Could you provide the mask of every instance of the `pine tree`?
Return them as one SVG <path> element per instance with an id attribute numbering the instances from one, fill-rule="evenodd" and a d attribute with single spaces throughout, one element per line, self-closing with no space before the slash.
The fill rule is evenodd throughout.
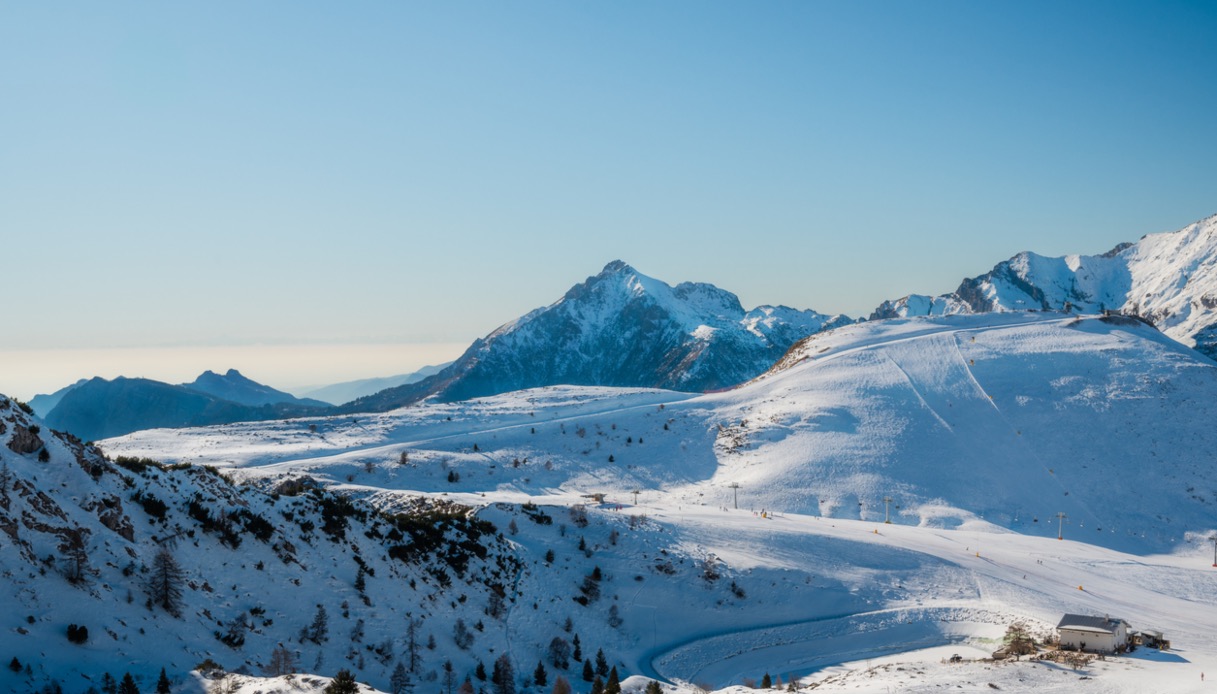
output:
<path id="1" fill-rule="evenodd" d="M 447 694 L 453 694 L 453 687 L 455 683 L 456 677 L 453 664 L 450 660 L 446 660 L 443 665 L 442 668 L 444 672 L 443 679 L 444 686 Z"/>
<path id="2" fill-rule="evenodd" d="M 328 640 L 328 614 L 323 605 L 317 604 L 317 611 L 311 624 L 302 630 L 300 636 L 301 641 L 307 640 L 319 645 Z"/>
<path id="3" fill-rule="evenodd" d="M 645 694 L 663 694 L 662 686 L 655 680 L 650 680 L 645 689 Z"/>
<path id="4" fill-rule="evenodd" d="M 14 656 L 8 665 L 9 669 L 15 673 L 19 673 L 22 669 L 22 665 L 17 657 Z"/>
<path id="5" fill-rule="evenodd" d="M 495 694 L 515 694 L 515 681 L 514 669 L 508 656 L 504 654 L 496 660 L 493 668 L 492 681 L 495 686 Z"/>
<path id="6" fill-rule="evenodd" d="M 581 649 L 581 645 L 579 635 L 576 633 L 573 638 L 572 643 L 573 648 L 572 657 L 574 660 L 579 661 L 583 660 L 583 655 Z"/>
<path id="7" fill-rule="evenodd" d="M 411 684 L 409 676 L 404 665 L 399 660 L 390 678 L 390 690 L 391 694 L 407 694 Z"/>
<path id="8" fill-rule="evenodd" d="M 109 673 L 107 672 L 103 674 L 101 682 L 101 690 L 103 694 L 117 694 L 118 690 L 118 684 L 114 677 Z"/>
<path id="9" fill-rule="evenodd" d="M 127 671 L 124 675 L 118 687 L 117 694 L 140 694 L 140 691 L 131 674 Z"/>
<path id="10" fill-rule="evenodd" d="M 148 581 L 148 589 L 152 602 L 159 605 L 174 617 L 179 616 L 182 602 L 182 588 L 185 578 L 185 573 L 167 547 L 161 547 L 153 558 L 150 575 Z"/>
<path id="11" fill-rule="evenodd" d="M 539 687 L 546 686 L 548 679 L 547 673 L 542 662 L 538 661 L 536 669 L 534 670 L 533 677 L 535 684 Z"/>
<path id="12" fill-rule="evenodd" d="M 327 687 L 323 691 L 324 694 L 358 694 L 359 687 L 352 673 L 348 670 L 342 668 L 335 676 Z"/>
<path id="13" fill-rule="evenodd" d="M 155 692 L 158 694 L 170 694 L 171 690 L 171 684 L 164 668 L 162 668 L 157 683 Z"/>
<path id="14" fill-rule="evenodd" d="M 475 689 L 468 675 L 462 683 L 457 690 L 457 694 L 474 694 Z"/>
<path id="15" fill-rule="evenodd" d="M 594 678 L 590 691 L 590 694 L 604 694 L 604 684 L 600 676 L 596 675 Z"/>
<path id="16" fill-rule="evenodd" d="M 554 685 L 551 691 L 551 694 L 572 694 L 572 689 L 568 680 L 560 675 L 556 677 Z"/>
<path id="17" fill-rule="evenodd" d="M 762 679 L 761 688 L 768 689 L 772 687 L 772 681 L 771 677 L 769 673 L 765 673 Z"/>
<path id="18" fill-rule="evenodd" d="M 607 682 L 605 684 L 605 689 L 604 694 L 621 694 L 621 688 L 617 668 L 613 666 L 609 673 Z"/>
<path id="19" fill-rule="evenodd" d="M 582 677 L 584 681 L 590 682 L 595 678 L 595 673 L 592 667 L 590 660 L 584 660 L 582 672 Z"/>
<path id="20" fill-rule="evenodd" d="M 486 681 L 487 675 L 483 662 L 479 661 L 476 667 L 475 672 L 475 677 L 480 681 Z"/>
<path id="21" fill-rule="evenodd" d="M 605 656 L 602 649 L 598 649 L 596 656 L 596 660 L 595 671 L 597 675 L 603 676 L 607 676 L 609 671 L 609 667 Z"/>

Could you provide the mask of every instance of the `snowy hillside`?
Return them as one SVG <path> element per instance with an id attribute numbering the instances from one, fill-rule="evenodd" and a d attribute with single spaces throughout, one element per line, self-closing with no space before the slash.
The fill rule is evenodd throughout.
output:
<path id="1" fill-rule="evenodd" d="M 1069 692 L 1085 676 L 1107 692 L 1191 691 L 1202 669 L 1216 672 L 1217 571 L 1209 567 L 1217 495 L 1209 479 L 1217 366 L 1133 319 L 1059 316 L 1025 312 L 862 323 L 812 336 L 769 372 L 734 391 L 698 396 L 661 390 L 566 387 L 533 389 L 464 402 L 427 404 L 386 413 L 142 432 L 102 443 L 109 454 L 159 459 L 140 471 L 108 464 L 96 480 L 52 440 L 46 463 L 32 442 L 0 452 L 16 475 L 89 529 L 90 588 L 72 585 L 54 540 L 41 538 L 31 492 L 7 515 L 33 545 L 28 555 L 3 547 L 4 570 L 21 605 L 0 646 L 62 679 L 134 667 L 147 683 L 163 665 L 186 688 L 188 670 L 205 657 L 250 675 L 232 680 L 249 691 L 318 691 L 342 667 L 384 692 L 398 663 L 409 659 L 404 614 L 423 617 L 421 659 L 411 680 L 444 690 L 446 660 L 456 684 L 484 669 L 506 656 L 518 692 L 547 694 L 559 673 L 583 693 L 582 664 L 552 656 L 579 641 L 591 668 L 600 649 L 620 673 L 727 690 L 769 674 L 830 692 L 999 686 Z M 1063 612 L 1109 613 L 1170 635 L 1174 651 L 1094 663 L 1077 672 L 1051 664 L 942 663 L 945 656 L 986 657 L 1015 619 L 1046 633 Z M 193 582 L 180 618 L 144 606 L 148 590 L 121 573 L 131 563 L 138 578 L 166 529 L 191 531 L 174 549 Z M 53 656 L 46 648 L 82 615 L 116 633 Z M 440 505 L 478 509 L 438 544 L 424 544 Z M 102 528 L 86 508 L 103 508 L 106 494 L 121 502 L 135 540 Z M 261 677 L 280 642 L 306 675 L 296 685 Z M 319 645 L 304 637 L 319 603 L 329 610 L 329 640 Z M 407 535 L 432 552 L 407 562 L 395 557 Z M 462 546 L 469 556 L 465 575 L 450 569 L 448 553 Z M 10 407 L 9 438 L 32 422 Z M 40 681 L 38 674 L 3 673 L 0 683 Z M 166 522 L 157 521 L 149 495 L 166 503 Z M 347 523 L 342 540 L 326 531 L 337 516 Z M 220 640 L 232 629 L 246 640 L 235 648 Z M 491 523 L 470 545 L 458 535 Z M 462 649 L 458 618 L 474 640 Z M 1063 541 L 1056 538 L 1058 512 L 1065 512 Z M 549 684 L 534 682 L 539 662 Z M 236 485 L 199 465 L 214 465 Z M 312 479 L 329 491 L 307 491 Z"/>
<path id="2" fill-rule="evenodd" d="M 230 425 L 214 429 L 147 431 L 104 443 L 108 450 L 238 468 L 241 475 L 268 476 L 304 471 L 341 484 L 350 474 L 359 485 L 430 492 L 514 491 L 522 498 L 564 492 L 651 490 L 688 502 L 725 498 L 729 484 L 739 484 L 751 507 L 856 519 L 882 518 L 884 496 L 892 497 L 888 510 L 896 522 L 954 528 L 981 519 L 1020 533 L 1055 535 L 1054 514 L 1067 513 L 1071 532 L 1095 544 L 1141 552 L 1170 550 L 1187 534 L 1217 526 L 1217 487 L 1208 479 L 1217 433 L 1202 424 L 1217 416 L 1217 366 L 1134 319 L 1008 313 L 870 322 L 819 334 L 798 345 L 773 371 L 734 391 L 695 397 L 662 391 L 562 388 L 532 390 L 468 402 L 414 407 L 380 415 Z M 404 450 L 420 466 L 413 473 L 363 480 L 360 465 L 397 457 Z"/>
<path id="3" fill-rule="evenodd" d="M 682 283 L 673 287 L 642 274 L 620 261 L 613 261 L 593 277 L 569 290 L 562 299 L 505 325 L 475 343 L 458 360 L 439 373 L 416 384 L 397 387 L 350 403 L 342 409 L 349 412 L 384 411 L 434 396 L 446 402 L 550 385 L 587 385 L 664 388 L 688 391 L 706 391 L 735 385 L 762 373 L 796 341 L 824 329 L 853 322 L 847 318 L 766 305 L 746 312 L 735 295 L 705 283 Z"/>
<path id="4" fill-rule="evenodd" d="M 999 264 L 989 273 L 964 281 L 955 292 L 936 297 L 912 295 L 882 304 L 872 315 L 871 319 L 1028 309 L 1093 313 L 1108 309 L 1143 316 L 1169 336 L 1213 356 L 1217 344 L 1217 214 L 1174 232 L 1147 235 L 1136 243 L 1122 245 L 1103 255 L 1074 255 L 1050 259 L 1027 251 Z"/>

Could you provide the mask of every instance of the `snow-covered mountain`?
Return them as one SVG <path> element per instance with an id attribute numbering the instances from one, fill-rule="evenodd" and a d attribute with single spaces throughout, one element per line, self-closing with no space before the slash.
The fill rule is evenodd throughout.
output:
<path id="1" fill-rule="evenodd" d="M 1207 452 L 1217 446 L 1217 365 L 1133 318 L 1011 312 L 867 322 L 814 335 L 794 347 L 773 369 L 735 390 L 702 395 L 650 389 L 550 387 L 380 413 L 141 432 L 102 442 L 114 464 L 69 438 L 51 435 L 15 406 L 1 407 L 0 460 L 9 472 L 9 503 L 0 514 L 0 582 L 11 596 L 16 624 L 0 633 L 0 650 L 35 666 L 29 675 L 0 670 L 0 687 L 27 690 L 53 676 L 69 682 L 128 667 L 149 683 L 162 666 L 179 682 L 202 659 L 258 675 L 281 643 L 301 671 L 330 676 L 343 667 L 385 692 L 397 663 L 410 658 L 406 613 L 424 621 L 416 631 L 416 683 L 445 691 L 445 660 L 461 682 L 506 655 L 519 693 L 547 694 L 531 675 L 538 664 L 587 692 L 579 663 L 553 664 L 551 646 L 579 635 L 586 660 L 601 650 L 620 673 L 726 688 L 774 672 L 785 682 L 843 662 L 903 654 L 916 660 L 891 669 L 934 687 L 988 681 L 1007 689 L 1065 681 L 1062 669 L 1046 666 L 939 665 L 947 655 L 987 656 L 1013 619 L 1048 631 L 1063 612 L 1114 614 L 1141 628 L 1164 630 L 1186 660 L 1140 660 L 1085 670 L 1106 692 L 1173 691 L 1217 664 L 1211 624 L 1217 617 L 1217 577 L 1209 566 L 1217 496 Z M 146 606 L 151 559 L 169 537 L 187 578 L 180 618 Z M 249 678 L 243 691 L 310 691 L 307 685 Z M 306 637 L 319 604 L 329 611 L 329 639 L 318 643 Z M 87 570 L 73 574 L 77 552 L 71 524 L 86 528 Z M 88 625 L 90 637 L 81 647 L 62 642 L 68 624 Z M 466 649 L 456 639 L 458 618 L 474 640 Z M 453 551 L 467 557 L 467 573 L 451 568 Z M 460 527 L 442 524 L 460 507 Z"/>
<path id="2" fill-rule="evenodd" d="M 317 407 L 326 407 L 329 403 L 318 400 L 300 398 L 249 379 L 235 369 L 230 369 L 222 375 L 209 370 L 205 371 L 192 382 L 181 384 L 184 388 L 216 397 L 222 400 L 256 407 L 266 405 L 287 404 Z"/>
<path id="3" fill-rule="evenodd" d="M 439 365 L 427 366 L 411 373 L 385 377 L 362 379 L 317 387 L 310 387 L 297 391 L 299 397 L 323 401 L 333 405 L 338 405 L 394 387 L 420 381 L 439 372 L 452 363 L 447 362 Z"/>
<path id="4" fill-rule="evenodd" d="M 1091 313 L 1113 310 L 1143 317 L 1167 335 L 1210 356 L 1217 356 L 1217 214 L 1174 232 L 1147 235 L 1135 243 L 1123 243 L 1100 255 L 1074 255 L 1052 258 L 1025 252 L 995 266 L 989 273 L 963 281 L 954 292 L 934 297 L 914 295 L 882 303 L 871 315 L 871 319 L 996 311 L 1039 310 Z"/>
<path id="5" fill-rule="evenodd" d="M 344 407 L 347 412 L 382 411 L 434 396 L 447 402 L 535 387 L 562 384 L 661 388 L 688 391 L 705 391 L 730 387 L 761 374 L 796 341 L 821 330 L 852 322 L 850 318 L 782 307 L 762 306 L 746 312 L 735 295 L 705 283 L 681 283 L 674 287 L 640 273 L 621 261 L 612 261 L 598 274 L 569 290 L 559 301 L 514 320 L 474 343 L 458 360 L 433 377 L 357 400 Z"/>

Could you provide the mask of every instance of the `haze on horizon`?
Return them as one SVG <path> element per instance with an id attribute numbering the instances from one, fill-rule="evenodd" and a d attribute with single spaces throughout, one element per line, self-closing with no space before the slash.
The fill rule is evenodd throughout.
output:
<path id="1" fill-rule="evenodd" d="M 541 305 L 618 257 L 661 281 L 706 281 L 738 294 L 744 305 L 779 304 L 857 316 L 908 292 L 938 294 L 1024 249 L 1048 255 L 1099 253 L 1148 233 L 1173 230 L 1217 211 L 1217 128 L 1217 66 L 1207 40 L 1217 31 L 1217 7 L 1203 3 L 947 3 L 848 3 L 527 3 L 304 5 L 285 3 L 42 5 L 0 2 L 0 127 L 11 134 L 0 157 L 0 214 L 9 291 L 0 360 L 0 392 L 27 396 L 110 370 L 101 354 L 192 355 L 165 369 L 185 381 L 204 369 L 237 368 L 278 388 L 346 380 L 355 363 L 386 376 L 455 357 L 460 346 Z M 258 346 L 353 345 L 349 352 L 319 349 L 280 378 L 259 374 Z M 432 360 L 408 349 L 382 360 L 377 345 L 441 345 Z M 65 379 L 25 385 L 56 356 Z M 199 355 L 236 349 L 227 365 Z"/>

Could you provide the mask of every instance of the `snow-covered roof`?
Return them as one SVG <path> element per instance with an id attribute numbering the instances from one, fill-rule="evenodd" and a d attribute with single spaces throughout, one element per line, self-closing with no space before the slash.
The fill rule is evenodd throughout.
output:
<path id="1" fill-rule="evenodd" d="M 1120 624 L 1129 625 L 1124 620 L 1116 618 L 1071 614 L 1065 614 L 1057 625 L 1057 629 L 1070 629 L 1068 630 L 1111 634 L 1116 632 Z"/>

